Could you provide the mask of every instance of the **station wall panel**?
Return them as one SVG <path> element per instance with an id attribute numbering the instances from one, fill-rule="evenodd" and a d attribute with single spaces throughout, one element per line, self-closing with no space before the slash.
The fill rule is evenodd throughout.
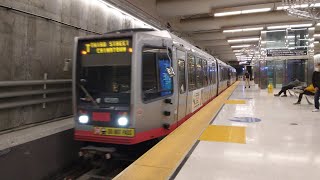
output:
<path id="1" fill-rule="evenodd" d="M 13 7 L 13 10 L 9 10 L 0 6 L 0 55 L 1 59 L 0 64 L 0 81 L 35 80 L 42 80 L 46 72 L 49 79 L 71 79 L 72 70 L 67 71 L 63 71 L 66 59 L 72 59 L 74 42 L 74 37 L 79 36 L 83 36 L 106 32 L 126 28 L 143 27 L 144 25 L 133 19 L 107 7 L 97 0 L 59 0 L 55 1 L 49 0 L 2 0 L 0 3 L 1 6 Z M 46 108 L 42 108 L 42 104 L 16 108 L 0 110 L 0 131 L 27 125 L 37 122 L 41 122 L 66 116 L 72 114 L 72 107 L 71 100 L 52 103 L 47 103 Z M 0 88 L 0 93 L 12 91 L 41 89 L 41 86 L 22 86 L 24 87 L 4 88 Z M 29 96 L 10 99 L 0 99 L 0 102 L 31 100 L 40 96 Z M 48 19 L 29 15 L 22 12 L 26 12 L 48 18 Z M 62 24 L 63 23 L 69 24 L 73 26 L 80 27 L 80 29 Z M 72 87 L 65 85 L 60 85 L 63 87 Z M 52 19 L 58 22 L 47 20 Z M 70 92 L 67 96 L 71 96 Z M 55 98 L 55 95 L 50 96 Z M 24 11 L 19 12 L 15 10 Z"/>

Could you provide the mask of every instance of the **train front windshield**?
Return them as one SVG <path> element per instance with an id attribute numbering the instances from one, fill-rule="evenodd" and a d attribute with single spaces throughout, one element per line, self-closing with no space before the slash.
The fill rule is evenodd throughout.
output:
<path id="1" fill-rule="evenodd" d="M 101 66 L 99 67 L 82 67 L 80 77 L 80 81 L 82 81 L 86 82 L 85 85 L 87 89 L 94 94 L 105 93 L 130 93 L 130 76 L 131 66 Z"/>
<path id="2" fill-rule="evenodd" d="M 77 67 L 78 83 L 79 85 L 78 92 L 81 105 L 92 105 L 92 100 L 96 101 L 93 104 L 101 106 L 112 104 L 129 104 L 130 99 L 131 73 L 131 64 L 132 48 L 130 39 L 115 39 L 111 40 L 87 41 L 79 42 L 79 48 L 80 60 Z"/>

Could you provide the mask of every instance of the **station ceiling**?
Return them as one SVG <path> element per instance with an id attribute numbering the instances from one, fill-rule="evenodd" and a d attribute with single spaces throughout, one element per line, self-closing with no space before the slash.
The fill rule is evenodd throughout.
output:
<path id="1" fill-rule="evenodd" d="M 296 24 L 315 24 L 312 22 L 306 22 L 306 20 L 291 16 L 288 15 L 283 9 L 282 2 L 278 0 L 196 0 L 157 0 L 156 5 L 158 15 L 172 23 L 176 31 L 185 32 L 200 46 L 210 49 L 213 54 L 225 61 L 238 61 L 233 50 L 242 48 L 238 45 L 258 44 L 261 30 L 265 30 L 271 26 L 285 25 L 289 23 Z"/>
<path id="2" fill-rule="evenodd" d="M 269 29 L 276 26 L 289 25 L 299 25 L 303 24 L 309 26 L 315 26 L 316 22 L 309 21 L 305 19 L 289 16 L 283 9 L 282 0 L 125 0 L 138 6 L 150 15 L 160 20 L 164 24 L 169 23 L 172 31 L 181 33 L 186 39 L 190 39 L 197 45 L 208 50 L 220 59 L 224 61 L 238 61 L 236 56 L 234 50 L 241 49 L 243 45 L 257 45 L 260 37 L 261 31 Z"/>

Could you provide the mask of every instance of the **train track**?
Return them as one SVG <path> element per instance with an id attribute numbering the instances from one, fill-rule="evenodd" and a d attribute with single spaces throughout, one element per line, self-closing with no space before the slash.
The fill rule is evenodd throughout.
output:
<path id="1" fill-rule="evenodd" d="M 95 157 L 90 159 L 83 158 L 83 157 L 78 160 L 72 167 L 64 171 L 55 177 L 49 179 L 52 180 L 107 180 L 112 179 L 142 155 L 160 141 L 154 140 L 150 141 L 136 145 L 126 147 L 119 148 L 119 151 L 112 154 L 110 159 L 106 159 L 104 156 L 99 158 Z"/>
<path id="2" fill-rule="evenodd" d="M 106 166 L 98 168 L 94 168 L 87 172 L 81 176 L 76 179 L 78 180 L 110 180 L 112 179 L 123 170 L 133 162 L 122 162 L 114 163 L 113 161 L 112 166 L 113 167 L 107 166 Z"/>

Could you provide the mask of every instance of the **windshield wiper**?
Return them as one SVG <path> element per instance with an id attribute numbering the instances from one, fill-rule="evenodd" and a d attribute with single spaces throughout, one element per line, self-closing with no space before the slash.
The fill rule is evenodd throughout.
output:
<path id="1" fill-rule="evenodd" d="M 80 87 L 87 97 L 89 97 L 90 101 L 94 104 L 93 105 L 99 108 L 99 106 L 90 94 L 84 87 L 83 85 L 79 85 Z"/>

